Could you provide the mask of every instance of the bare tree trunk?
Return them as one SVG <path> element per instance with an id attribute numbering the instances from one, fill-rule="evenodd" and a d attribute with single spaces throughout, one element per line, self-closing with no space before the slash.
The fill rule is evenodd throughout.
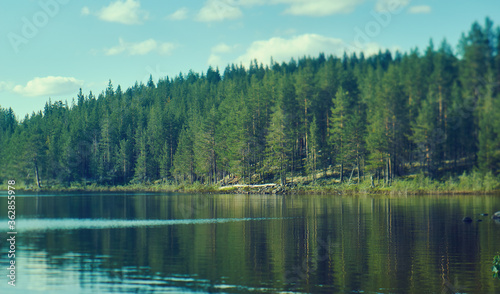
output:
<path id="1" fill-rule="evenodd" d="M 304 101 L 305 105 L 305 137 L 305 148 L 306 156 L 308 153 L 308 129 L 307 122 L 308 124 L 307 113 L 307 99 L 306 97 Z"/>
<path id="2" fill-rule="evenodd" d="M 342 160 L 341 164 L 340 175 L 340 183 L 344 182 L 343 181 L 343 165 L 344 165 Z"/>
<path id="3" fill-rule="evenodd" d="M 285 173 L 284 171 L 285 168 L 283 162 L 283 158 L 281 158 L 280 163 L 280 183 L 282 187 L 284 184 L 284 173 L 286 177 L 286 171 Z"/>
<path id="4" fill-rule="evenodd" d="M 388 174 L 389 170 L 388 163 L 388 159 L 386 159 L 386 162 L 384 170 L 384 183 L 387 184 L 388 184 Z"/>
<path id="5" fill-rule="evenodd" d="M 353 168 L 352 168 L 350 176 L 348 182 L 348 186 L 350 184 L 352 177 L 352 176 L 354 172 L 354 165 Z"/>
<path id="6" fill-rule="evenodd" d="M 360 180 L 360 166 L 359 159 L 359 155 L 357 155 L 357 182 L 359 186 Z"/>
<path id="7" fill-rule="evenodd" d="M 38 167 L 36 159 L 34 161 L 35 172 L 35 176 L 37 188 L 40 188 L 41 187 L 40 182 L 39 176 Z"/>

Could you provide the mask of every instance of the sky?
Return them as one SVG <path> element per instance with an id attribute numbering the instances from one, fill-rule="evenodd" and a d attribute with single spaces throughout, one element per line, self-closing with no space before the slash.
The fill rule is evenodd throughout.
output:
<path id="1" fill-rule="evenodd" d="M 362 52 L 366 55 L 376 54 L 380 50 L 408 52 L 416 47 L 423 53 L 431 38 L 438 47 L 444 38 L 455 49 L 462 34 L 468 32 L 474 21 L 484 24 L 485 17 L 490 17 L 496 26 L 500 24 L 500 1 L 496 0 L 290 0 L 190 0 L 186 1 L 156 0 L 21 0 L 17 1 L 1 1 L 0 7 L 0 107 L 13 109 L 19 119 L 42 109 L 48 100 L 72 103 L 80 88 L 86 96 L 91 90 L 96 96 L 104 90 L 111 79 L 113 86 L 121 85 L 123 91 L 134 85 L 136 81 L 146 83 L 151 74 L 155 82 L 164 76 L 174 77 L 181 73 L 185 74 L 192 70 L 199 73 L 206 72 L 209 66 L 218 67 L 222 73 L 227 65 L 233 63 L 247 67 L 254 58 L 261 64 L 269 64 L 271 59 L 280 62 L 307 56 L 316 57 L 321 52 L 341 57 L 345 51 L 350 54 Z"/>

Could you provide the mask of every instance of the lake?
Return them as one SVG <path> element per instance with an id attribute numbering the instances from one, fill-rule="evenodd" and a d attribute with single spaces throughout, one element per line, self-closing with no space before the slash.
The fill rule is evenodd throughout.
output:
<path id="1" fill-rule="evenodd" d="M 16 288 L 7 285 L 8 250 L 7 239 L 7 200 L 5 192 L 0 198 L 0 230 L 4 239 L 1 243 L 0 263 L 3 270 L 0 279 L 0 293 L 275 293 L 500 293 L 500 281 L 492 278 L 491 268 L 493 256 L 500 252 L 500 224 L 490 219 L 493 212 L 500 210 L 500 196 L 377 196 L 299 195 L 287 196 L 265 195 L 157 194 L 80 193 L 16 195 Z M 462 223 L 463 216 L 473 217 L 474 223 Z"/>

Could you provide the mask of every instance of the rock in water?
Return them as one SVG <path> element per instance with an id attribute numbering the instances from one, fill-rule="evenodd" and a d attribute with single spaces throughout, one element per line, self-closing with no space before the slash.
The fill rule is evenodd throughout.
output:
<path id="1" fill-rule="evenodd" d="M 461 220 L 464 222 L 468 223 L 472 222 L 472 219 L 469 217 L 465 217 Z"/>
<path id="2" fill-rule="evenodd" d="M 484 216 L 488 216 L 488 213 L 482 213 L 479 215 Z"/>

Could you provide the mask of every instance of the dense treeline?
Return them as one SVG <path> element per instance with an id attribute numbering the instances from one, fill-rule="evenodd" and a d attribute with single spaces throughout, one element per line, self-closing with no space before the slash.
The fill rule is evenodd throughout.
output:
<path id="1" fill-rule="evenodd" d="M 500 28 L 495 28 L 488 18 L 483 26 L 474 22 L 469 33 L 462 35 L 456 54 L 445 40 L 436 48 L 431 41 L 423 54 L 416 49 L 404 54 L 386 51 L 373 56 L 356 55 L 305 57 L 299 60 L 264 67 L 255 61 L 247 69 L 240 65 L 229 65 L 222 74 L 210 67 L 205 74 L 191 73 L 161 79 L 155 84 L 151 78 L 147 84 L 138 83 L 124 91 L 110 81 L 107 89 L 98 95 L 80 93 L 72 103 L 48 102 L 44 109 L 18 122 L 11 109 L 0 109 L 0 181 L 15 177 L 29 185 L 48 184 L 94 183 L 106 185 L 153 182 L 158 180 L 212 183 L 238 178 L 240 182 L 251 183 L 274 180 L 284 182 L 290 176 L 308 176 L 312 181 L 320 175 L 332 175 L 344 181 L 370 175 L 388 182 L 397 177 L 418 173 L 437 178 L 459 173 L 475 168 L 484 173 L 498 174 L 500 161 L 500 63 Z"/>

